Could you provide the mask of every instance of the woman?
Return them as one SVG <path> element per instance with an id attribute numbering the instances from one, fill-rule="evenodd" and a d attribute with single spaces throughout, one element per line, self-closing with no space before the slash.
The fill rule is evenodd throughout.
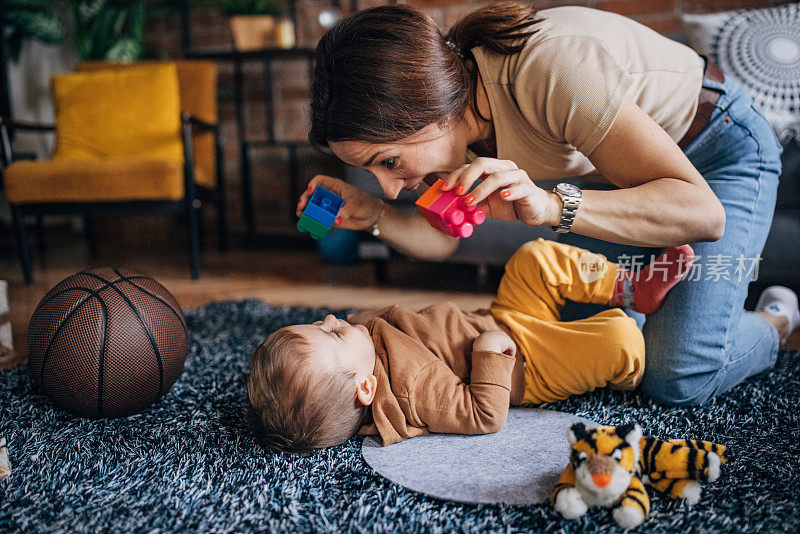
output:
<path id="1" fill-rule="evenodd" d="M 494 218 L 557 228 L 561 240 L 606 255 L 609 259 L 636 267 L 663 247 L 692 242 L 697 266 L 646 322 L 639 316 L 648 351 L 642 391 L 659 402 L 678 405 L 699 404 L 774 364 L 780 344 L 799 321 L 795 294 L 772 290 L 759 305 L 773 305 L 780 315 L 742 310 L 748 287 L 772 221 L 782 150 L 769 124 L 740 87 L 723 79 L 716 68 L 690 49 L 622 16 L 582 7 L 563 7 L 537 11 L 523 4 L 503 2 L 470 13 L 443 36 L 427 15 L 407 6 L 385 6 L 361 11 L 341 21 L 318 43 L 313 83 L 311 142 L 349 164 L 374 172 L 387 198 L 442 178 L 460 194 L 475 186 L 466 199 Z M 336 224 L 344 228 L 370 230 L 396 249 L 421 259 L 443 259 L 454 251 L 458 241 L 431 228 L 419 214 L 402 213 L 334 177 L 316 176 L 298 203 L 298 216 L 317 184 L 343 195 L 346 204 Z M 579 176 L 593 184 L 583 190 L 563 185 L 547 192 L 535 182 Z"/>

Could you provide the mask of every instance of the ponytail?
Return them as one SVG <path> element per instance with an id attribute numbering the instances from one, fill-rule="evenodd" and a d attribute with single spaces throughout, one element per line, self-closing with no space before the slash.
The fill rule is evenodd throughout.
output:
<path id="1" fill-rule="evenodd" d="M 528 4 L 512 1 L 503 1 L 491 4 L 468 14 L 454 24 L 446 35 L 446 40 L 454 45 L 454 48 L 464 56 L 468 55 L 470 50 L 475 47 L 481 46 L 497 54 L 504 55 L 512 55 L 520 52 L 524 47 L 527 39 L 538 31 L 533 25 L 543 20 L 536 18 L 537 10 Z"/>

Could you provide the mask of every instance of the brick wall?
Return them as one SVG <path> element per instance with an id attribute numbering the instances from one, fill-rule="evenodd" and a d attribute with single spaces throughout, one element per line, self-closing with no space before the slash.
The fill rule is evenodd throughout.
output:
<path id="1" fill-rule="evenodd" d="M 581 5 L 614 12 L 630 17 L 664 34 L 681 31 L 680 17 L 683 12 L 710 12 L 731 9 L 765 7 L 778 2 L 767 0 L 610 0 L 565 1 L 536 0 L 531 3 L 541 8 L 563 5 Z M 262 148 L 251 152 L 258 229 L 267 229 L 290 226 L 293 201 L 289 199 L 285 150 L 278 148 Z M 307 63 L 301 59 L 275 61 L 273 65 L 273 92 L 276 104 L 276 138 L 286 140 L 302 140 L 306 138 L 308 123 L 309 73 Z M 239 149 L 235 118 L 232 65 L 220 62 L 219 95 L 225 173 L 227 178 L 228 204 L 230 227 L 235 232 L 243 229 L 239 160 Z M 215 10 L 208 8 L 194 8 L 190 18 L 193 47 L 199 49 L 224 49 L 231 47 L 231 37 L 227 19 Z M 264 80 L 260 62 L 252 61 L 244 65 L 245 111 L 248 138 L 265 138 Z M 170 58 L 181 57 L 179 15 L 173 14 L 150 19 L 146 31 L 146 46 L 153 55 Z M 299 45 L 313 47 L 324 32 L 318 21 L 318 15 L 332 4 L 329 0 L 297 0 L 297 40 Z M 408 0 L 409 4 L 422 8 L 445 30 L 464 14 L 484 4 L 487 0 Z M 318 172 L 337 173 L 338 165 L 305 148 L 301 153 L 301 186 Z M 388 3 L 380 0 L 360 0 L 359 8 Z M 349 13 L 350 2 L 340 0 L 343 14 Z"/>

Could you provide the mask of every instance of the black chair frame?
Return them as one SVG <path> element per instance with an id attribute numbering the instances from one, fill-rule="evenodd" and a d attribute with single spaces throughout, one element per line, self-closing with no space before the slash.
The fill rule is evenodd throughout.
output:
<path id="1" fill-rule="evenodd" d="M 184 163 L 184 198 L 176 201 L 131 201 L 71 203 L 67 202 L 10 204 L 19 248 L 19 256 L 26 284 L 33 282 L 31 255 L 26 233 L 25 217 L 32 215 L 83 215 L 85 220 L 98 215 L 126 213 L 150 213 L 171 212 L 185 214 L 188 226 L 191 278 L 198 279 L 200 272 L 200 226 L 199 211 L 204 200 L 215 203 L 217 210 L 218 237 L 220 251 L 227 250 L 227 236 L 225 214 L 224 176 L 222 170 L 221 147 L 218 124 L 204 121 L 184 111 L 181 116 Z M 215 164 L 217 177 L 215 190 L 196 184 L 194 176 L 193 129 L 214 132 Z M 0 117 L 0 142 L 2 146 L 3 170 L 15 160 L 11 144 L 11 132 L 17 130 L 50 133 L 56 132 L 56 126 L 22 123 Z M 89 231 L 90 249 L 94 250 L 93 237 Z"/>

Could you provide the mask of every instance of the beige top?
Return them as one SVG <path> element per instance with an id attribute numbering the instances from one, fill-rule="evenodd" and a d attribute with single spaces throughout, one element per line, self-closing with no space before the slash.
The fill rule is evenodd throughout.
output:
<path id="1" fill-rule="evenodd" d="M 472 351 L 473 342 L 481 333 L 499 327 L 488 311 L 462 312 L 454 303 L 442 302 L 428 307 L 418 312 L 396 307 L 365 323 L 373 339 L 377 357 L 373 372 L 377 379 L 376 393 L 370 411 L 371 418 L 358 432 L 362 435 L 374 435 L 383 446 L 432 432 L 470 434 L 481 434 L 499 431 L 505 423 L 510 403 L 510 393 L 515 357 L 489 351 Z"/>
<path id="2" fill-rule="evenodd" d="M 512 160 L 534 180 L 540 180 L 586 175 L 596 170 L 586 156 L 594 150 L 610 129 L 626 97 L 630 97 L 677 142 L 687 131 L 696 111 L 703 75 L 703 62 L 699 55 L 690 48 L 661 35 L 645 26 L 621 15 L 589 8 L 572 6 L 541 10 L 536 17 L 544 20 L 536 25 L 539 31 L 529 38 L 525 47 L 520 53 L 510 56 L 498 55 L 478 47 L 472 49 L 488 96 L 495 130 L 498 159 Z"/>

